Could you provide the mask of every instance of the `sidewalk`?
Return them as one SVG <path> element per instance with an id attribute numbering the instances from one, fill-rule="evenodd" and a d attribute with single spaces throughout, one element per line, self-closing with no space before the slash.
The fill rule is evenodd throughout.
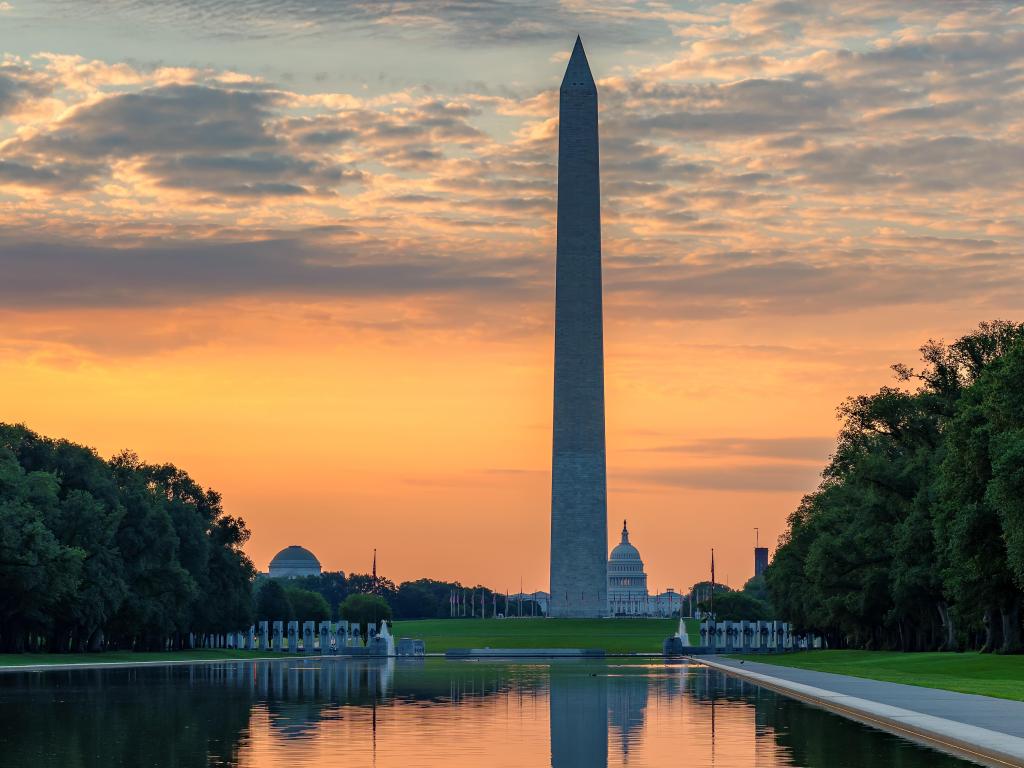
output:
<path id="1" fill-rule="evenodd" d="M 705 656 L 691 659 L 697 662 L 852 718 L 992 765 L 1024 767 L 1024 702 L 1001 699 L 747 661 Z"/>

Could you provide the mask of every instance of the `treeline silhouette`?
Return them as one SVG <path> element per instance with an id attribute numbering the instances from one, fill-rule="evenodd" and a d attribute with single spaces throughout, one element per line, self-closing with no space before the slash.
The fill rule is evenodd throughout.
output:
<path id="1" fill-rule="evenodd" d="M 766 577 L 773 606 L 801 629 L 824 633 L 831 646 L 915 650 L 978 650 L 1011 653 L 1021 652 L 1021 609 L 1024 591 L 1024 325 L 1000 321 L 985 323 L 952 344 L 931 340 L 921 349 L 924 367 L 893 366 L 898 379 L 910 388 L 884 387 L 875 394 L 850 397 L 839 409 L 842 425 L 835 452 L 825 469 L 818 489 L 805 497 L 791 516 Z"/>
<path id="2" fill-rule="evenodd" d="M 459 617 L 493 617 L 496 612 L 512 616 L 542 615 L 541 606 L 530 600 L 506 599 L 504 594 L 480 585 L 469 587 L 460 583 L 423 578 L 397 584 L 384 576 L 333 571 L 317 575 L 283 579 L 271 579 L 262 575 L 257 578 L 255 615 L 257 620 L 314 620 L 341 619 L 339 607 L 350 594 L 372 594 L 380 597 L 389 605 L 394 619 L 401 620 Z M 453 599 L 457 595 L 458 603 L 453 606 Z"/>
<path id="3" fill-rule="evenodd" d="M 111 649 L 156 650 L 187 647 L 189 634 L 227 632 L 250 626 L 253 612 L 252 586 L 255 570 L 241 548 L 250 535 L 242 519 L 224 514 L 219 493 L 203 488 L 185 472 L 171 464 L 149 465 L 129 451 L 104 461 L 94 450 L 68 441 L 44 438 L 21 425 L 0 424 L 0 649 L 6 651 L 41 651 L 60 652 Z"/>

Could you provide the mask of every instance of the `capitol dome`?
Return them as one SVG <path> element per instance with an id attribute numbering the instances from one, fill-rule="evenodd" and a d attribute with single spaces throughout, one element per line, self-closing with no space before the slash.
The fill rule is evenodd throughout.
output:
<path id="1" fill-rule="evenodd" d="M 639 552 L 636 547 L 631 544 L 628 539 L 628 530 L 626 526 L 625 519 L 620 543 L 612 549 L 609 559 L 610 563 L 614 562 L 629 561 L 635 561 L 639 563 L 642 570 L 642 561 Z"/>
<path id="2" fill-rule="evenodd" d="M 647 578 L 639 551 L 630 543 L 627 525 L 624 519 L 620 543 L 611 552 L 607 564 L 609 609 L 612 615 L 634 615 L 648 613 L 648 597 Z"/>
<path id="3" fill-rule="evenodd" d="M 304 547 L 293 545 L 285 548 L 274 556 L 269 565 L 269 576 L 273 578 L 290 578 L 321 575 L 321 564 L 314 554 Z"/>

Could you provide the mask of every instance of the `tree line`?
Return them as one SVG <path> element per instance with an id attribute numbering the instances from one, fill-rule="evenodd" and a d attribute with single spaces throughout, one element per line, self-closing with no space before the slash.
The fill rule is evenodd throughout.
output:
<path id="1" fill-rule="evenodd" d="M 202 487 L 185 472 L 171 464 L 149 465 L 128 450 L 106 461 L 93 450 L 66 440 L 47 439 L 20 425 L 0 424 L 0 650 L 9 651 L 41 651 L 60 652 L 111 649 L 158 650 L 187 646 L 189 634 L 220 633 L 248 626 L 253 616 L 252 585 L 255 569 L 241 549 L 250 534 L 242 519 L 224 514 L 219 493 Z"/>
<path id="2" fill-rule="evenodd" d="M 255 615 L 258 620 L 306 620 L 319 621 L 344 618 L 342 607 L 348 598 L 355 595 L 372 595 L 380 598 L 381 604 L 386 605 L 391 618 L 399 620 L 449 618 L 452 614 L 451 595 L 458 594 L 460 599 L 459 616 L 493 617 L 497 606 L 497 613 L 506 613 L 505 595 L 480 585 L 466 587 L 460 583 L 423 578 L 396 584 L 389 578 L 367 574 L 348 574 L 335 570 L 317 575 L 284 579 L 273 579 L 263 576 L 258 577 L 255 598 Z M 526 599 L 522 603 L 523 615 L 542 615 L 539 606 Z M 514 616 L 520 611 L 520 601 L 510 600 L 507 609 Z"/>
<path id="3" fill-rule="evenodd" d="M 242 548 L 251 534 L 242 519 L 225 514 L 219 493 L 203 487 L 174 464 L 148 464 L 127 450 L 106 461 L 90 448 L 66 440 L 43 437 L 22 425 L 0 424 L 0 652 L 73 652 L 111 650 L 164 650 L 190 647 L 191 638 L 242 630 L 258 620 L 320 620 L 347 618 L 365 624 L 368 618 L 439 618 L 450 616 L 449 596 L 455 592 L 475 596 L 473 615 L 480 615 L 481 596 L 488 615 L 493 615 L 494 591 L 424 578 L 396 585 L 385 577 L 337 572 L 283 581 L 260 577 Z"/>
<path id="4" fill-rule="evenodd" d="M 771 602 L 781 615 L 802 629 L 823 633 L 831 646 L 912 650 L 975 650 L 1011 653 L 1022 652 L 1022 602 L 1024 598 L 1024 325 L 998 321 L 986 323 L 951 344 L 931 340 L 921 348 L 922 367 L 892 366 L 901 386 L 885 386 L 875 394 L 850 397 L 838 408 L 842 424 L 835 449 L 814 492 L 806 495 L 791 516 L 766 577 Z"/>

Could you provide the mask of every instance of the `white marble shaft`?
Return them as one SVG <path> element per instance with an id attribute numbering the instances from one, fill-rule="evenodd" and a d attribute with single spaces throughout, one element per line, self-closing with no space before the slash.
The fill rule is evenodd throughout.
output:
<path id="1" fill-rule="evenodd" d="M 600 204 L 597 90 L 581 41 L 577 38 L 560 89 L 556 270 L 555 349 L 552 481 L 550 615 L 557 617 L 599 617 L 607 615 L 607 507 L 604 390 Z"/>

